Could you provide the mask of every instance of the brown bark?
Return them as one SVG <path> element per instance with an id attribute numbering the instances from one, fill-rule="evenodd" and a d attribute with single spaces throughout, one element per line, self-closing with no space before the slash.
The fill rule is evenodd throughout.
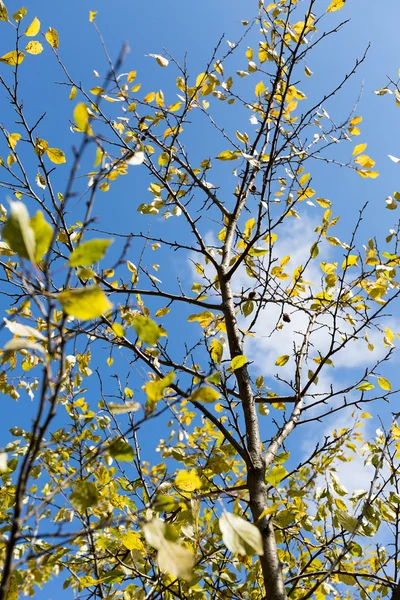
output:
<path id="1" fill-rule="evenodd" d="M 247 366 L 246 365 L 235 371 L 240 397 L 242 402 L 246 431 L 247 453 L 247 481 L 250 499 L 250 506 L 254 522 L 260 530 L 263 542 L 264 554 L 259 557 L 264 581 L 266 600 L 287 600 L 281 565 L 279 558 L 271 518 L 266 516 L 259 518 L 267 506 L 268 501 L 265 481 L 266 469 L 266 463 L 263 456 L 260 434 L 260 430 L 257 409 L 253 394 Z M 221 289 L 227 334 L 231 358 L 243 354 L 243 344 L 236 319 L 232 291 L 229 281 L 221 281 Z"/>

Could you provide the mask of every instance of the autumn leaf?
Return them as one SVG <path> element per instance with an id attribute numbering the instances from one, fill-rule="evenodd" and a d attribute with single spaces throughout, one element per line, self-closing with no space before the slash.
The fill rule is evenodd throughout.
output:
<path id="1" fill-rule="evenodd" d="M 113 241 L 110 239 L 94 239 L 81 243 L 78 247 L 74 249 L 69 258 L 69 264 L 72 266 L 87 266 L 97 262 L 103 258 L 109 246 Z"/>
<path id="2" fill-rule="evenodd" d="M 24 53 L 20 51 L 11 51 L 0 57 L 0 62 L 2 62 L 10 66 L 16 66 L 21 64 L 25 57 Z"/>
<path id="3" fill-rule="evenodd" d="M 31 41 L 30 43 L 29 41 L 25 48 L 25 51 L 33 55 L 35 55 L 40 54 L 43 50 L 43 46 L 40 42 L 36 41 Z"/>
<path id="4" fill-rule="evenodd" d="M 151 319 L 142 315 L 137 315 L 133 321 L 133 326 L 137 334 L 139 339 L 143 342 L 150 345 L 155 345 L 161 336 L 161 332 L 159 326 Z"/>
<path id="5" fill-rule="evenodd" d="M 15 251 L 21 258 L 25 258 L 34 263 L 35 257 L 35 235 L 30 223 L 28 211 L 23 203 L 10 201 L 10 214 L 5 223 L 2 233 L 3 237 L 11 249 Z"/>
<path id="6" fill-rule="evenodd" d="M 344 7 L 346 0 L 333 0 L 328 7 L 326 12 L 334 12 Z"/>
<path id="7" fill-rule="evenodd" d="M 37 17 L 35 17 L 24 33 L 24 35 L 28 37 L 32 37 L 36 36 L 39 32 L 41 23 Z"/>
<path id="8" fill-rule="evenodd" d="M 64 153 L 59 149 L 55 148 L 48 148 L 46 152 L 46 153 L 48 157 L 51 161 L 52 162 L 56 164 L 61 164 L 66 162 L 66 158 Z"/>
<path id="9" fill-rule="evenodd" d="M 57 49 L 59 45 L 59 39 L 58 32 L 53 28 L 49 27 L 49 28 L 45 35 L 45 38 L 52 48 Z"/>
<path id="10" fill-rule="evenodd" d="M 70 289 L 65 290 L 59 293 L 57 297 L 63 309 L 67 314 L 82 320 L 94 319 L 101 316 L 112 308 L 112 304 L 102 290 L 97 286 L 89 286 L 84 288 Z"/>
<path id="11" fill-rule="evenodd" d="M 261 534 L 259 529 L 250 522 L 235 514 L 224 511 L 219 520 L 219 525 L 223 538 L 224 543 L 231 552 L 249 556 L 256 554 L 262 556 L 264 552 Z"/>

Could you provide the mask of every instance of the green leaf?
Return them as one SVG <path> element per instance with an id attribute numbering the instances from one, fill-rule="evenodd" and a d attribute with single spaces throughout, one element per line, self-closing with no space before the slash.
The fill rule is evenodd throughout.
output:
<path id="1" fill-rule="evenodd" d="M 94 319 L 101 316 L 112 308 L 112 304 L 102 290 L 97 286 L 88 286 L 90 287 L 75 289 L 68 289 L 58 294 L 58 299 L 64 311 L 69 315 L 83 320 Z"/>
<path id="2" fill-rule="evenodd" d="M 288 361 L 290 357 L 289 355 L 281 355 L 276 361 L 275 365 L 280 367 L 285 365 Z"/>
<path id="3" fill-rule="evenodd" d="M 95 506 L 99 501 L 99 493 L 95 484 L 91 482 L 87 481 L 79 481 L 74 485 L 74 490 L 70 496 L 71 502 L 75 508 L 80 511 L 83 511 L 92 506 Z"/>
<path id="4" fill-rule="evenodd" d="M 21 258 L 25 258 L 34 263 L 35 257 L 35 236 L 29 220 L 29 215 L 26 206 L 21 202 L 10 201 L 10 213 L 4 226 L 2 234 L 4 239 L 12 250 L 16 252 Z"/>
<path id="5" fill-rule="evenodd" d="M 206 381 L 210 383 L 215 385 L 219 385 L 221 382 L 221 376 L 219 372 L 217 371 L 216 371 L 206 378 Z"/>
<path id="6" fill-rule="evenodd" d="M 119 461 L 123 461 L 130 462 L 132 461 L 135 455 L 134 451 L 131 445 L 123 440 L 119 438 L 114 441 L 108 448 L 109 454 L 114 458 Z"/>
<path id="7" fill-rule="evenodd" d="M 355 532 L 358 526 L 358 519 L 354 516 L 350 515 L 350 514 L 343 510 L 336 510 L 336 516 L 338 521 L 342 528 L 351 533 Z M 360 533 L 360 531 L 357 532 Z"/>
<path id="8" fill-rule="evenodd" d="M 201 386 L 191 394 L 190 399 L 195 401 L 195 400 L 207 403 L 212 403 L 219 399 L 221 395 L 218 391 L 213 388 L 209 386 Z"/>
<path id="9" fill-rule="evenodd" d="M 295 516 L 292 510 L 287 509 L 276 512 L 274 516 L 274 523 L 275 523 L 280 527 L 286 527 L 295 521 Z"/>
<path id="10" fill-rule="evenodd" d="M 35 244 L 35 248 L 34 257 L 36 262 L 40 261 L 47 252 L 50 246 L 51 242 L 53 238 L 53 229 L 49 223 L 45 219 L 42 212 L 38 211 L 30 220 L 30 225 L 34 233 Z"/>
<path id="11" fill-rule="evenodd" d="M 319 254 L 319 249 L 318 244 L 319 243 L 315 242 L 310 249 L 310 252 L 311 258 L 315 259 Z"/>
<path id="12" fill-rule="evenodd" d="M 259 530 L 256 526 L 239 516 L 235 514 L 224 511 L 219 520 L 219 525 L 223 538 L 224 543 L 229 550 L 234 553 L 251 556 L 256 554 L 260 556 L 264 554 L 261 534 Z"/>
<path id="13" fill-rule="evenodd" d="M 254 309 L 254 302 L 250 300 L 247 301 L 242 304 L 242 310 L 245 317 L 249 316 L 253 311 Z"/>
<path id="14" fill-rule="evenodd" d="M 69 264 L 76 267 L 81 266 L 89 266 L 103 258 L 109 245 L 111 244 L 113 240 L 99 239 L 93 239 L 82 243 L 76 248 L 72 252 L 69 259 Z"/>
<path id="15" fill-rule="evenodd" d="M 155 511 L 160 513 L 163 512 L 171 512 L 177 508 L 177 502 L 172 496 L 168 496 L 163 494 L 157 494 L 157 495 L 154 501 L 152 501 L 152 507 Z"/>
<path id="16" fill-rule="evenodd" d="M 231 370 L 234 371 L 242 367 L 247 363 L 247 359 L 245 355 L 238 355 L 232 359 L 230 367 Z"/>
<path id="17" fill-rule="evenodd" d="M 133 321 L 133 326 L 139 339 L 143 342 L 150 345 L 155 345 L 160 337 L 161 333 L 159 326 L 151 319 L 142 315 L 137 315 Z"/>

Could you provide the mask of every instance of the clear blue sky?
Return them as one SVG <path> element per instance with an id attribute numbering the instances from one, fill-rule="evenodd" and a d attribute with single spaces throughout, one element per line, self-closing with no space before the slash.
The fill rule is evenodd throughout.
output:
<path id="1" fill-rule="evenodd" d="M 363 92 L 356 114 L 363 115 L 362 134 L 356 142 L 368 142 L 368 154 L 374 158 L 381 175 L 377 180 L 364 180 L 348 170 L 315 165 L 313 169 L 313 186 L 320 196 L 329 198 L 335 202 L 335 214 L 343 215 L 337 234 L 351 230 L 359 208 L 367 199 L 371 204 L 363 226 L 363 237 L 385 236 L 394 221 L 393 213 L 384 209 L 386 196 L 400 189 L 400 167 L 387 158 L 388 153 L 400 157 L 399 111 L 392 96 L 380 98 L 371 92 L 386 85 L 386 74 L 395 77 L 400 66 L 398 55 L 398 24 L 400 20 L 400 5 L 398 0 L 381 0 L 380 4 L 358 0 L 347 0 L 346 8 L 328 17 L 331 23 L 352 19 L 337 35 L 330 37 L 318 47 L 308 65 L 315 75 L 300 86 L 309 98 L 329 92 L 353 66 L 356 58 L 361 57 L 370 42 L 371 47 L 366 61 L 341 93 L 332 101 L 329 111 L 340 119 L 349 113 L 363 86 Z M 123 41 L 129 42 L 130 50 L 123 71 L 138 70 L 137 80 L 145 92 L 162 88 L 171 98 L 176 92 L 175 75 L 171 81 L 170 68 L 162 69 L 146 54 L 167 51 L 180 62 L 187 52 L 189 71 L 196 75 L 203 70 L 213 48 L 223 33 L 233 43 L 244 33 L 240 20 L 251 18 L 257 10 L 257 2 L 249 0 L 204 0 L 200 2 L 177 0 L 172 3 L 155 0 L 148 2 L 123 0 L 113 3 L 100 0 L 62 2 L 51 0 L 26 0 L 28 15 L 25 19 L 27 25 L 35 15 L 41 20 L 43 32 L 50 26 L 58 30 L 60 38 L 60 55 L 73 77 L 88 88 L 99 83 L 93 75 L 93 68 L 104 74 L 107 65 L 96 34 L 88 19 L 89 10 L 98 11 L 96 22 L 104 37 L 111 57 L 116 57 Z M 46 109 L 47 116 L 40 131 L 41 136 L 68 153 L 73 138 L 68 125 L 74 104 L 69 101 L 67 89 L 52 82 L 65 80 L 46 42 L 44 51 L 40 56 L 28 58 L 21 68 L 22 87 L 28 117 L 33 121 Z M 146 220 L 136 212 L 137 205 L 145 201 L 146 177 L 138 168 L 99 198 L 96 213 L 117 231 L 147 230 Z M 33 404 L 23 392 L 18 403 L 4 397 L 0 441 L 4 445 L 9 438 L 8 428 L 16 424 L 28 427 Z M 0 56 L 14 48 L 9 26 L 0 22 Z M 192 153 L 210 152 L 208 140 L 203 138 L 200 126 L 190 130 L 195 142 Z M 174 256 L 174 261 L 164 264 L 174 276 L 185 270 L 190 277 L 185 257 Z M 37 594 L 41 600 L 70 597 L 70 592 L 61 592 L 56 584 Z M 12 132 L 11 115 L 3 94 L 0 98 L 0 121 Z M 179 222 L 171 219 L 168 223 L 169 232 L 178 231 Z M 7 4 L 10 14 L 20 6 L 14 0 L 8 0 Z M 353 145 L 343 144 L 343 156 L 350 156 Z M 68 169 L 57 173 L 61 187 Z M 6 203 L 5 193 L 0 190 L 0 202 Z M 0 73 L 6 72 L 7 66 L 0 65 Z M 225 148 L 221 146 L 215 149 L 215 155 Z M 249 46 L 256 36 L 250 33 Z M 321 7 L 327 5 L 328 1 L 320 0 Z M 155 260 L 163 264 L 163 259 L 158 255 Z"/>

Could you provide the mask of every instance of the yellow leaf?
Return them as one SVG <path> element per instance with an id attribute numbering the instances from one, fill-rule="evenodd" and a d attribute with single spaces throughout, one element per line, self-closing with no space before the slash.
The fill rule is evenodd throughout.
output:
<path id="1" fill-rule="evenodd" d="M 89 21 L 92 22 L 94 21 L 96 14 L 97 16 L 98 11 L 89 11 Z"/>
<path id="2" fill-rule="evenodd" d="M 151 92 L 147 94 L 143 99 L 144 102 L 149 103 L 153 101 L 155 97 L 155 92 Z"/>
<path id="3" fill-rule="evenodd" d="M 234 371 L 242 367 L 247 363 L 247 359 L 245 355 L 238 355 L 232 359 L 230 367 L 231 370 Z"/>
<path id="4" fill-rule="evenodd" d="M 17 22 L 21 21 L 26 15 L 28 10 L 24 7 L 22 7 L 16 11 L 13 15 L 13 19 Z M 5 9 L 4 4 L 2 5 L 1 1 L 0 3 L 0 20 L 5 20 L 1 18 L 2 9 L 3 10 Z"/>
<path id="5" fill-rule="evenodd" d="M 73 100 L 76 96 L 77 92 L 77 89 L 74 85 L 71 89 L 69 96 L 69 100 Z"/>
<path id="6" fill-rule="evenodd" d="M 350 124 L 349 122 L 350 127 L 353 127 L 357 125 L 362 122 L 363 118 L 362 116 L 358 116 L 351 119 Z"/>
<path id="7" fill-rule="evenodd" d="M 346 0 L 333 0 L 327 9 L 326 13 L 327 12 L 333 12 L 338 10 L 342 8 L 345 4 Z"/>
<path id="8" fill-rule="evenodd" d="M 220 160 L 234 160 L 238 158 L 237 153 L 233 151 L 228 150 L 224 150 L 226 151 L 221 152 L 216 158 Z"/>
<path id="9" fill-rule="evenodd" d="M 35 147 L 35 151 L 38 156 L 41 156 L 46 152 L 49 145 L 46 141 L 47 140 L 43 140 L 40 138 L 36 138 Z"/>
<path id="10" fill-rule="evenodd" d="M 148 56 L 155 58 L 157 62 L 161 67 L 165 67 L 168 66 L 169 62 L 170 61 L 163 56 L 158 54 L 149 54 Z"/>
<path id="11" fill-rule="evenodd" d="M 0 0 L 0 21 L 8 21 L 8 12 L 6 7 L 2 0 Z"/>
<path id="12" fill-rule="evenodd" d="M 368 168 L 373 168 L 375 165 L 375 161 L 368 156 L 368 155 L 363 154 L 359 156 L 358 155 L 355 159 L 355 163 L 356 163 L 363 167 Z"/>
<path id="13" fill-rule="evenodd" d="M 149 318 L 139 314 L 134 318 L 133 322 L 133 326 L 139 339 L 143 342 L 150 345 L 156 345 L 162 333 L 162 332 L 158 325 L 153 320 Z"/>
<path id="14" fill-rule="evenodd" d="M 95 86 L 90 89 L 90 93 L 94 95 L 98 95 L 103 93 L 105 89 L 99 86 Z"/>
<path id="15" fill-rule="evenodd" d="M 13 133 L 8 136 L 8 141 L 11 148 L 13 151 L 16 146 L 18 140 L 21 139 L 21 135 L 17 133 Z"/>
<path id="16" fill-rule="evenodd" d="M 175 479 L 175 485 L 180 489 L 187 492 L 191 492 L 197 489 L 200 489 L 202 485 L 201 479 L 199 477 L 195 469 L 184 471 L 186 470 L 180 470 L 177 475 Z"/>
<path id="17" fill-rule="evenodd" d="M 89 286 L 85 288 L 71 289 L 64 290 L 58 295 L 58 299 L 63 309 L 68 315 L 84 320 L 97 318 L 112 308 L 112 304 L 102 290 L 96 286 Z"/>
<path id="18" fill-rule="evenodd" d="M 217 364 L 220 364 L 222 359 L 223 351 L 223 347 L 221 343 L 216 339 L 214 339 L 211 343 L 210 345 L 211 357 Z"/>
<path id="19" fill-rule="evenodd" d="M 196 390 L 191 394 L 190 399 L 194 401 L 199 401 L 207 403 L 212 403 L 219 399 L 221 395 L 218 391 L 213 388 L 209 386 L 202 386 Z"/>
<path id="20" fill-rule="evenodd" d="M 187 318 L 188 322 L 199 322 L 199 323 L 202 328 L 206 328 L 213 322 L 214 318 L 214 314 L 210 311 L 203 311 L 203 312 L 196 314 L 191 315 Z"/>
<path id="21" fill-rule="evenodd" d="M 25 36 L 32 37 L 36 36 L 40 30 L 40 20 L 35 17 L 32 22 L 28 27 L 25 32 Z"/>
<path id="22" fill-rule="evenodd" d="M 89 116 L 88 109 L 85 103 L 80 103 L 75 107 L 73 115 L 75 122 L 80 131 L 89 134 L 87 135 L 92 135 L 92 130 L 89 123 Z"/>
<path id="23" fill-rule="evenodd" d="M 135 80 L 137 73 L 136 71 L 130 71 L 128 74 L 127 78 L 127 82 L 130 83 L 131 83 Z"/>
<path id="24" fill-rule="evenodd" d="M 391 391 L 391 385 L 390 381 L 385 378 L 381 377 L 378 377 L 377 380 L 378 384 L 382 389 L 387 391 Z"/>
<path id="25" fill-rule="evenodd" d="M 169 160 L 169 155 L 167 152 L 163 152 L 159 157 L 158 160 L 158 164 L 161 166 L 165 166 L 165 164 L 167 164 Z"/>
<path id="26" fill-rule="evenodd" d="M 288 114 L 297 108 L 298 102 L 294 100 L 290 102 L 289 102 L 286 107 L 285 112 L 286 113 Z"/>
<path id="27" fill-rule="evenodd" d="M 356 145 L 353 151 L 352 155 L 355 156 L 361 153 L 367 148 L 367 144 L 358 144 L 360 145 Z"/>
<path id="28" fill-rule="evenodd" d="M 170 312 L 170 308 L 166 307 L 156 310 L 155 317 L 160 317 L 164 316 Z"/>
<path id="29" fill-rule="evenodd" d="M 198 88 L 205 84 L 207 79 L 207 73 L 203 72 L 199 74 L 196 79 L 195 87 Z"/>
<path id="30" fill-rule="evenodd" d="M 306 183 L 308 180 L 310 176 L 310 173 L 305 173 L 307 174 L 302 175 L 299 181 L 300 186 L 303 187 Z"/>
<path id="31" fill-rule="evenodd" d="M 52 162 L 56 164 L 61 164 L 66 162 L 66 158 L 64 153 L 59 149 L 55 148 L 48 148 L 47 151 L 47 155 L 48 157 L 51 161 Z"/>
<path id="32" fill-rule="evenodd" d="M 352 135 L 356 135 L 354 136 L 360 135 L 361 132 L 359 128 L 355 127 L 351 127 L 349 129 L 349 133 Z"/>
<path id="33" fill-rule="evenodd" d="M 46 32 L 45 37 L 48 43 L 49 43 L 51 47 L 57 49 L 59 45 L 59 39 L 58 32 L 53 28 L 49 27 L 48 31 Z"/>
<path id="34" fill-rule="evenodd" d="M 0 62 L 4 62 L 2 63 L 7 64 L 10 66 L 16 66 L 20 64 L 21 64 L 25 57 L 25 55 L 20 51 L 11 51 L 0 57 Z"/>
<path id="35" fill-rule="evenodd" d="M 125 332 L 124 327 L 120 324 L 116 322 L 112 324 L 112 329 L 117 338 L 119 337 L 123 338 L 125 336 Z M 127 394 L 125 392 L 125 395 L 129 395 Z M 124 388 L 127 389 L 129 388 Z"/>
<path id="36" fill-rule="evenodd" d="M 162 107 L 164 106 L 164 95 L 162 91 L 161 90 L 157 92 L 155 96 L 157 106 L 161 108 Z"/>
<path id="37" fill-rule="evenodd" d="M 43 45 L 38 41 L 30 41 L 26 46 L 25 50 L 29 53 L 35 55 L 40 54 L 43 50 Z"/>
<path id="38" fill-rule="evenodd" d="M 356 169 L 357 172 L 361 177 L 366 178 L 370 178 L 374 179 L 378 177 L 379 176 L 379 172 L 377 171 L 369 171 L 358 169 Z"/>
<path id="39" fill-rule="evenodd" d="M 179 110 L 182 104 L 182 102 L 177 102 L 169 106 L 168 111 L 170 112 L 174 112 Z"/>
<path id="40" fill-rule="evenodd" d="M 358 266 L 357 263 L 359 257 L 356 255 L 350 255 L 346 257 L 342 264 L 342 269 L 345 269 L 352 266 Z"/>
<path id="41" fill-rule="evenodd" d="M 256 85 L 255 90 L 255 95 L 258 97 L 264 92 L 265 88 L 264 83 L 261 81 Z"/>
<path id="42" fill-rule="evenodd" d="M 288 361 L 290 357 L 289 355 L 281 355 L 276 361 L 275 365 L 280 367 L 285 365 Z"/>

